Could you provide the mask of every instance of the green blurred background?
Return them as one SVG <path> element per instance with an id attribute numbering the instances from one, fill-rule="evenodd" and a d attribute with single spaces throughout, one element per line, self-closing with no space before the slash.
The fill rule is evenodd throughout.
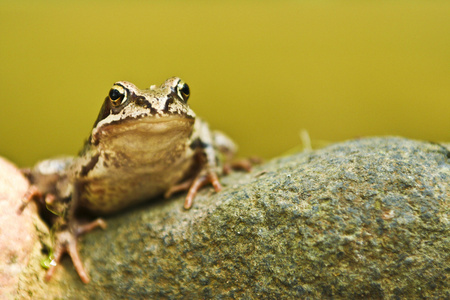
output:
<path id="1" fill-rule="evenodd" d="M 300 129 L 307 129 L 314 144 L 324 141 L 330 142 L 364 136 L 393 134 L 419 139 L 438 141 L 450 141 L 450 1 L 168 1 L 8 1 L 0 0 L 0 57 L 1 65 L 0 154 L 22 166 L 34 164 L 38 160 L 61 154 L 77 154 L 89 132 L 104 99 L 114 81 L 127 80 L 142 88 L 161 83 L 170 76 L 180 76 L 191 86 L 190 106 L 213 127 L 227 132 L 240 145 L 240 156 L 258 155 L 268 159 L 301 145 L 299 135 Z"/>

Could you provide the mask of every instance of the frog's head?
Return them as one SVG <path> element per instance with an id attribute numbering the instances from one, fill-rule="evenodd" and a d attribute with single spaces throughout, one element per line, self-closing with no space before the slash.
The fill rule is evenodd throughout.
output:
<path id="1" fill-rule="evenodd" d="M 153 85 L 150 88 L 141 90 L 133 84 L 129 82 L 123 81 L 116 82 L 110 90 L 104 102 L 92 131 L 91 137 L 95 139 L 101 132 L 121 132 L 129 130 L 146 131 L 150 134 L 153 132 L 161 133 L 166 130 L 187 129 L 191 127 L 195 119 L 195 114 L 188 106 L 187 101 L 190 95 L 190 90 L 187 84 L 178 77 L 173 77 L 165 81 L 161 86 L 157 87 Z"/>
<path id="2" fill-rule="evenodd" d="M 129 82 L 123 81 L 116 82 L 112 87 L 104 102 L 98 117 L 94 125 L 94 128 L 101 122 L 109 118 L 114 121 L 133 118 L 152 117 L 158 118 L 165 117 L 172 115 L 177 115 L 180 117 L 195 118 L 194 113 L 189 108 L 187 101 L 190 95 L 190 90 L 188 85 L 178 77 L 174 77 L 167 80 L 159 87 L 152 85 L 150 88 L 142 90 L 138 88 L 133 84 Z"/>

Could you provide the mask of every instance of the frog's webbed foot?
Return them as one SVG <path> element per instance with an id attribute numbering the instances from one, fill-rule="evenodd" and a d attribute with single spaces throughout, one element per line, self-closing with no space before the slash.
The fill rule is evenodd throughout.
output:
<path id="1" fill-rule="evenodd" d="M 77 238 L 81 235 L 90 231 L 97 227 L 106 228 L 106 222 L 102 219 L 96 219 L 96 220 L 87 224 L 81 225 L 73 225 L 71 229 L 67 229 L 56 234 L 56 238 L 54 252 L 54 257 L 48 270 L 45 276 L 45 280 L 49 281 L 53 275 L 56 268 L 62 257 L 64 253 L 68 253 L 72 260 L 74 266 L 83 283 L 88 283 L 90 280 L 88 275 L 84 268 L 77 249 Z"/>
<path id="2" fill-rule="evenodd" d="M 165 194 L 165 198 L 169 198 L 173 194 L 177 192 L 188 190 L 188 193 L 185 199 L 184 208 L 189 209 L 192 207 L 194 199 L 196 195 L 200 188 L 209 183 L 212 184 L 216 192 L 222 191 L 222 187 L 218 178 L 217 174 L 211 171 L 209 172 L 201 172 L 193 179 L 189 179 L 176 185 L 171 187 Z"/>

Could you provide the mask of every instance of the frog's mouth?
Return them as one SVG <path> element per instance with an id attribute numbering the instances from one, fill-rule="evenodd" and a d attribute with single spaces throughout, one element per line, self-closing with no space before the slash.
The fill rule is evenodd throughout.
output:
<path id="1" fill-rule="evenodd" d="M 102 139 L 115 138 L 121 138 L 126 141 L 129 138 L 156 138 L 164 135 L 169 136 L 184 136 L 189 135 L 192 130 L 195 119 L 176 115 L 172 115 L 159 118 L 155 117 L 130 117 L 123 119 L 111 121 L 107 125 L 106 119 L 99 122 L 97 128 L 93 132 L 92 140 L 101 141 Z"/>

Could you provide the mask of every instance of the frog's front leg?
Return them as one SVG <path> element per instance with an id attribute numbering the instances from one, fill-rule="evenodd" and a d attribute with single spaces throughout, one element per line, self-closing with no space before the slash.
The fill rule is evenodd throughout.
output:
<path id="1" fill-rule="evenodd" d="M 222 187 L 218 178 L 218 176 L 216 172 L 201 171 L 195 178 L 189 188 L 188 194 L 187 195 L 185 199 L 184 207 L 185 209 L 189 209 L 193 206 L 193 201 L 199 189 L 205 185 L 209 183 L 211 183 L 213 186 L 216 192 L 222 191 Z"/>
<path id="2" fill-rule="evenodd" d="M 104 220 L 99 218 L 94 221 L 87 224 L 82 225 L 77 223 L 73 221 L 65 230 L 60 231 L 56 233 L 53 258 L 49 268 L 45 276 L 45 280 L 49 281 L 53 275 L 57 265 L 58 265 L 64 253 L 68 253 L 71 258 L 74 266 L 77 272 L 81 279 L 84 283 L 88 283 L 90 280 L 88 275 L 84 268 L 77 249 L 77 240 L 79 236 L 92 230 L 98 227 L 105 229 L 106 228 L 106 224 Z"/>
<path id="3" fill-rule="evenodd" d="M 106 224 L 101 218 L 86 224 L 80 224 L 76 219 L 74 214 L 76 206 L 77 189 L 73 195 L 69 183 L 65 178 L 63 174 L 52 173 L 48 174 L 42 173 L 38 170 L 26 173 L 29 179 L 31 184 L 23 199 L 22 203 L 17 212 L 21 213 L 26 207 L 29 202 L 34 201 L 39 205 L 41 214 L 49 224 L 55 232 L 55 239 L 53 245 L 53 258 L 45 277 L 47 281 L 51 278 L 64 253 L 69 253 L 75 268 L 81 279 L 85 283 L 89 282 L 89 278 L 83 266 L 77 250 L 77 238 L 84 233 L 88 232 L 97 227 L 106 228 Z M 56 188 L 58 181 L 63 183 Z M 61 192 L 66 190 L 66 194 Z"/>
<path id="4" fill-rule="evenodd" d="M 184 181 L 173 186 L 165 192 L 165 198 L 169 198 L 173 194 L 181 191 L 188 190 L 188 193 L 185 199 L 184 208 L 189 209 L 192 207 L 194 199 L 198 191 L 204 186 L 209 183 L 212 184 L 216 192 L 222 191 L 222 187 L 219 180 L 217 172 L 217 167 L 215 161 L 216 158 L 213 149 L 205 143 L 199 143 L 196 155 L 195 159 L 199 166 L 197 174 L 190 178 L 188 178 Z"/>
<path id="5" fill-rule="evenodd" d="M 183 182 L 176 184 L 167 190 L 165 194 L 166 199 L 174 193 L 181 191 L 188 190 L 188 193 L 185 199 L 184 208 L 189 209 L 192 207 L 194 198 L 199 190 L 205 185 L 211 183 L 213 186 L 216 192 L 222 191 L 222 187 L 219 180 L 218 175 L 220 169 L 218 165 L 219 159 L 218 155 L 219 151 L 215 146 L 214 134 L 209 129 L 208 124 L 200 120 L 197 120 L 189 147 L 189 148 L 195 152 L 192 158 L 195 162 L 194 167 L 195 171 L 191 177 L 187 178 Z"/>

